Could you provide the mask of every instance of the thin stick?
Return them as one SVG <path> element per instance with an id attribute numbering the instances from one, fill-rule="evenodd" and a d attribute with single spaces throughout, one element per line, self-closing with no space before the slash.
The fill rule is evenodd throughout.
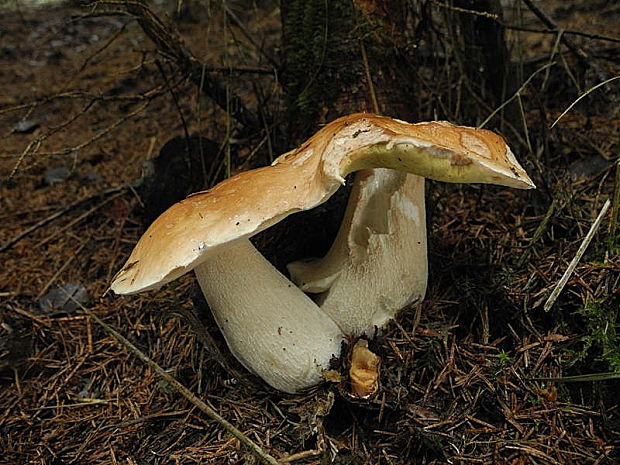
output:
<path id="1" fill-rule="evenodd" d="M 293 454 L 280 460 L 284 463 L 288 463 L 321 455 L 324 452 L 318 449 L 314 449 L 312 450 L 308 450 Z"/>
<path id="2" fill-rule="evenodd" d="M 260 447 L 234 426 L 222 417 L 208 405 L 196 396 L 188 389 L 184 386 L 119 333 L 100 319 L 90 310 L 79 304 L 82 310 L 100 325 L 122 345 L 129 349 L 132 352 L 144 363 L 156 372 L 166 382 L 197 407 L 210 418 L 217 422 L 244 445 L 265 464 L 272 465 L 279 465 L 279 462 L 272 456 L 268 454 Z"/>
<path id="3" fill-rule="evenodd" d="M 499 20 L 498 15 L 487 12 L 481 11 L 472 10 L 454 6 L 446 3 L 441 2 L 437 0 L 431 0 L 432 3 L 437 6 L 443 8 L 460 13 L 483 17 L 489 19 L 497 21 Z"/>
<path id="4" fill-rule="evenodd" d="M 64 208 L 43 219 L 20 233 L 0 247 L 0 252 L 6 251 L 22 239 L 38 229 L 42 227 L 61 216 L 67 213 L 77 206 L 94 198 L 122 191 L 128 186 L 126 185 L 111 188 L 80 199 L 76 201 Z"/>
<path id="5" fill-rule="evenodd" d="M 507 29 L 519 31 L 543 34 L 550 34 L 557 35 L 561 33 L 563 34 L 576 35 L 590 39 L 620 43 L 620 38 L 597 34 L 590 33 L 577 30 L 567 29 L 548 29 L 544 30 L 508 24 L 501 22 L 498 19 L 498 23 L 503 27 Z"/>
<path id="6" fill-rule="evenodd" d="M 591 68 L 596 72 L 600 79 L 605 80 L 605 76 L 604 73 L 597 64 L 593 62 L 585 51 L 578 46 L 569 38 L 564 34 L 562 34 L 561 40 L 567 47 L 577 58 L 582 63 Z M 546 27 L 552 30 L 561 30 L 549 16 L 531 0 L 522 0 L 525 4 L 538 18 Z"/>
<path id="7" fill-rule="evenodd" d="M 229 99 L 230 101 L 230 116 L 246 128 L 251 129 L 259 127 L 258 120 L 255 115 L 247 108 L 244 99 L 233 93 L 211 75 L 204 73 L 203 64 L 185 48 L 183 44 L 177 36 L 155 13 L 147 4 L 140 1 L 128 1 L 108 0 L 99 3 L 103 5 L 116 5 L 126 9 L 128 13 L 132 15 L 144 32 L 155 45 L 160 53 L 176 65 L 182 73 L 189 77 L 194 84 L 200 86 L 200 90 L 212 99 L 220 108 L 225 109 Z"/>
<path id="8" fill-rule="evenodd" d="M 53 129 L 31 141 L 18 157 L 18 159 L 8 177 L 7 180 L 11 180 L 17 172 L 26 157 L 39 153 L 39 155 L 66 155 L 70 153 L 78 151 L 92 144 L 103 137 L 129 119 L 135 116 L 148 107 L 150 101 L 148 100 L 133 111 L 125 114 L 116 121 L 98 132 L 88 140 L 72 147 L 52 152 L 38 152 L 44 140 L 46 139 L 57 131 Z M 62 124 L 64 127 L 86 111 L 86 107 L 96 102 L 92 101 L 86 106 L 82 110 L 79 114 L 75 115 L 69 120 Z"/>
<path id="9" fill-rule="evenodd" d="M 611 201 L 608 199 L 604 204 L 599 214 L 588 232 L 576 254 L 550 296 L 544 306 L 544 311 L 548 312 L 555 302 L 557 298 L 569 279 L 599 227 L 605 214 L 611 205 Z"/>

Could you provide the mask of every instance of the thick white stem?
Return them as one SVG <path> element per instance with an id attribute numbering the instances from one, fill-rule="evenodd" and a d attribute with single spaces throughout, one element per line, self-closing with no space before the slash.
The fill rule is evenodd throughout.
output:
<path id="1" fill-rule="evenodd" d="M 364 334 L 373 335 L 375 325 L 380 329 L 405 306 L 424 297 L 428 275 L 425 209 L 424 204 L 424 178 L 387 169 L 375 169 L 356 179 L 343 224 L 333 245 L 325 258 L 312 262 L 299 262 L 289 265 L 294 281 L 308 290 L 325 291 L 316 298 L 320 306 L 339 326 L 345 334 L 356 335 Z"/>
<path id="2" fill-rule="evenodd" d="M 361 204 L 367 197 L 362 190 L 362 186 L 366 184 L 363 180 L 373 175 L 373 169 L 358 171 L 355 175 L 354 182 L 343 218 L 335 240 L 326 255 L 322 258 L 313 258 L 292 262 L 287 265 L 287 269 L 296 285 L 305 292 L 316 294 L 324 292 L 328 290 L 351 258 L 350 242 L 354 225 L 354 220 L 365 206 Z"/>
<path id="3" fill-rule="evenodd" d="M 322 380 L 322 370 L 329 368 L 330 358 L 339 356 L 343 335 L 337 325 L 306 295 L 273 267 L 254 247 L 247 239 L 240 239 L 214 250 L 207 261 L 194 269 L 202 290 L 232 353 L 248 370 L 259 376 L 276 389 L 291 393 L 316 384 Z"/>

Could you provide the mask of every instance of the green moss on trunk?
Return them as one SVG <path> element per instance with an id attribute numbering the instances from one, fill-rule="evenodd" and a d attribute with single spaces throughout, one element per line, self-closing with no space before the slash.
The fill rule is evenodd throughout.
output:
<path id="1" fill-rule="evenodd" d="M 340 115 L 357 111 L 374 111 L 367 74 L 371 76 L 381 112 L 405 118 L 411 115 L 411 105 L 407 103 L 408 85 L 415 80 L 405 75 L 412 70 L 403 65 L 402 52 L 398 46 L 404 29 L 404 10 L 400 0 L 373 1 L 312 0 L 308 1 L 293 0 L 282 2 L 283 43 L 284 63 L 283 84 L 285 91 L 290 136 L 292 143 L 305 137 L 316 129 L 316 123 L 331 120 Z M 366 50 L 367 64 L 363 60 L 362 45 Z"/>

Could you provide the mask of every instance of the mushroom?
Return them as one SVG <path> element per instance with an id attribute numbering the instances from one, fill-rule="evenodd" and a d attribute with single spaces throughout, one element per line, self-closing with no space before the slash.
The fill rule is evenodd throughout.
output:
<path id="1" fill-rule="evenodd" d="M 258 375 L 274 388 L 287 392 L 294 392 L 320 382 L 322 370 L 328 368 L 331 358 L 338 355 L 344 334 L 338 323 L 264 259 L 247 239 L 295 212 L 310 209 L 324 202 L 342 185 L 347 174 L 369 168 L 386 167 L 446 181 L 477 182 L 497 182 L 516 187 L 530 186 L 531 181 L 515 161 L 515 169 L 497 167 L 491 159 L 491 147 L 505 147 L 503 140 L 489 131 L 458 127 L 445 123 L 411 124 L 385 117 L 368 114 L 354 114 L 336 120 L 324 127 L 300 147 L 279 157 L 271 166 L 241 173 L 222 182 L 211 189 L 193 195 L 169 208 L 144 233 L 124 266 L 114 278 L 111 289 L 118 294 L 131 294 L 159 287 L 194 269 L 201 287 L 232 353 L 250 371 Z M 506 150 L 504 155 L 508 160 L 513 155 Z"/>
<path id="2" fill-rule="evenodd" d="M 377 392 L 379 388 L 379 375 L 381 359 L 368 348 L 368 341 L 364 339 L 359 339 L 353 347 L 351 353 L 351 365 L 349 369 L 349 377 L 352 396 L 362 399 L 368 399 L 374 396 Z"/>
<path id="3" fill-rule="evenodd" d="M 380 329 L 403 308 L 424 298 L 428 276 L 424 187 L 424 177 L 388 169 L 375 169 L 358 172 L 340 229 L 332 246 L 324 258 L 293 262 L 287 265 L 292 280 L 304 291 L 317 294 L 314 299 L 348 336 L 372 335 L 376 328 Z M 416 124 L 417 128 L 429 130 L 418 141 L 410 140 L 409 143 L 430 150 L 445 150 L 448 140 L 452 141 L 452 163 L 441 172 L 435 170 L 427 177 L 453 182 L 485 182 L 526 189 L 535 187 L 504 141 L 492 132 L 454 126 L 446 122 Z M 472 163 L 478 163 L 486 169 L 473 181 L 461 167 Z M 436 145 L 427 147 L 430 138 Z"/>
<path id="4" fill-rule="evenodd" d="M 421 301 L 425 294 L 428 273 L 427 256 L 426 223 L 424 203 L 424 178 L 390 169 L 365 170 L 362 176 L 357 175 L 341 227 L 331 248 L 323 259 L 293 262 L 287 265 L 292 280 L 304 291 L 317 294 L 314 301 L 335 321 L 345 334 L 354 336 L 373 335 L 375 327 L 382 328 L 397 312 L 416 300 Z"/>

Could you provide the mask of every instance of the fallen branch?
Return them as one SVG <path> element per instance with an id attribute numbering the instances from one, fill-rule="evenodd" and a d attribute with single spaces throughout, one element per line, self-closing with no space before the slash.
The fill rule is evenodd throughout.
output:
<path id="1" fill-rule="evenodd" d="M 279 462 L 272 456 L 268 454 L 260 447 L 203 401 L 197 397 L 189 390 L 141 351 L 123 336 L 99 318 L 91 311 L 73 299 L 72 300 L 90 317 L 106 330 L 110 335 L 134 354 L 144 363 L 156 372 L 167 384 L 171 386 L 192 403 L 210 418 L 218 423 L 251 451 L 254 455 L 260 459 L 262 463 L 270 465 L 279 465 Z"/>
<path id="2" fill-rule="evenodd" d="M 583 49 L 578 46 L 568 37 L 562 34 L 560 40 L 577 58 L 581 62 L 586 66 L 592 68 L 603 81 L 607 79 L 605 73 L 601 70 L 599 66 L 592 62 L 588 54 Z M 548 29 L 560 31 L 563 30 L 557 26 L 550 17 L 531 0 L 522 0 L 525 4 L 534 14 Z"/>
<path id="3" fill-rule="evenodd" d="M 185 48 L 181 41 L 149 7 L 140 1 L 117 1 L 111 0 L 99 2 L 98 5 L 119 5 L 125 8 L 129 14 L 133 16 L 144 32 L 156 46 L 159 52 L 177 66 L 181 72 L 188 76 L 193 83 L 222 109 L 229 112 L 230 116 L 246 128 L 250 130 L 258 130 L 259 126 L 257 118 L 245 105 L 241 98 L 235 95 L 231 95 L 230 90 L 223 86 L 215 79 L 205 72 L 207 68 Z"/>
<path id="4" fill-rule="evenodd" d="M 569 29 L 537 29 L 503 23 L 499 23 L 506 29 L 541 34 L 551 34 L 556 35 L 561 33 L 564 35 L 568 34 L 571 35 L 575 35 L 594 40 L 606 41 L 616 43 L 620 43 L 620 38 L 603 35 L 599 34 L 589 33 L 581 31 Z"/>
<path id="5" fill-rule="evenodd" d="M 148 107 L 150 100 L 146 100 L 143 104 L 133 111 L 125 114 L 116 121 L 99 131 L 90 139 L 75 146 L 52 152 L 39 152 L 39 149 L 44 141 L 63 127 L 67 126 L 78 118 L 84 111 L 72 117 L 61 125 L 62 127 L 53 128 L 46 133 L 32 140 L 20 154 L 11 172 L 6 180 L 11 180 L 16 173 L 27 156 L 32 156 L 38 153 L 43 156 L 62 155 L 66 155 L 80 150 L 92 144 L 106 135 L 126 121 L 138 114 Z M 89 107 L 95 102 L 93 101 L 86 106 Z"/>

